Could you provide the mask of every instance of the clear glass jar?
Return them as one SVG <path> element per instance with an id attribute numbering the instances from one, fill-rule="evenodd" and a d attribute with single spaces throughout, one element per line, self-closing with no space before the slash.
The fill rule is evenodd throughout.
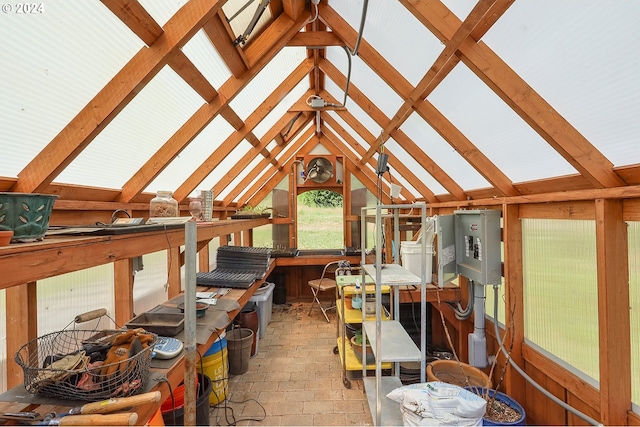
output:
<path id="1" fill-rule="evenodd" d="M 150 218 L 157 217 L 179 217 L 178 202 L 172 197 L 173 193 L 170 191 L 158 191 L 155 198 L 150 201 L 150 209 L 149 214 Z"/>

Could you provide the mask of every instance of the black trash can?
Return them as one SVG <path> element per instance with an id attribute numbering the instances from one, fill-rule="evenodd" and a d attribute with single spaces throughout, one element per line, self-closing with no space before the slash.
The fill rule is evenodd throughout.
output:
<path id="1" fill-rule="evenodd" d="M 198 373 L 198 388 L 196 404 L 196 425 L 203 426 L 210 426 L 209 413 L 209 399 L 212 389 L 212 382 L 208 376 L 200 373 Z M 176 407 L 173 409 L 162 410 L 162 415 L 165 425 L 178 426 L 184 425 L 184 402 L 176 402 Z M 171 402 L 171 397 L 168 398 L 169 402 Z"/>

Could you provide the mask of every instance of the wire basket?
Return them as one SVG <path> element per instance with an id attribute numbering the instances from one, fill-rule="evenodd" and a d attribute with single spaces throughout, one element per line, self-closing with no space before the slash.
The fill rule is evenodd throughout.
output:
<path id="1" fill-rule="evenodd" d="M 106 330 L 66 329 L 47 334 L 32 340 L 21 347 L 15 355 L 15 361 L 23 369 L 25 389 L 30 393 L 71 400 L 90 401 L 104 400 L 109 398 L 131 396 L 144 390 L 148 376 L 153 347 L 157 341 L 157 336 L 141 329 L 131 330 Z M 76 324 L 81 319 L 84 314 L 76 317 Z M 92 314 L 103 310 L 95 310 Z"/>

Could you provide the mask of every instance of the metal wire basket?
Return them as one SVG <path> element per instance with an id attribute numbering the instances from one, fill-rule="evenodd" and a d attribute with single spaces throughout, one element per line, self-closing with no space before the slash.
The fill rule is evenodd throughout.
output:
<path id="1" fill-rule="evenodd" d="M 148 377 L 153 347 L 157 341 L 157 335 L 141 330 L 106 330 L 66 329 L 47 334 L 30 341 L 21 347 L 15 355 L 15 361 L 23 369 L 25 389 L 30 393 L 72 400 L 95 401 L 116 397 L 124 397 L 133 395 L 143 391 Z M 106 314 L 106 310 L 102 309 L 76 316 L 76 324 L 86 321 L 97 313 Z M 107 360 L 95 360 L 102 357 Z"/>

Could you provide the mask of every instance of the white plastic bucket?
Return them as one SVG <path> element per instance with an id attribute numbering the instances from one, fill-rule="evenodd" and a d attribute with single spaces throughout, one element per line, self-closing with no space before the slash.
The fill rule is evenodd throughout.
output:
<path id="1" fill-rule="evenodd" d="M 402 241 L 400 248 L 402 265 L 409 271 L 419 277 L 421 277 L 422 247 L 422 242 L 406 241 Z M 433 244 L 427 244 L 426 247 L 425 257 L 426 279 L 427 283 L 431 283 L 432 279 L 432 268 L 433 248 Z"/>

